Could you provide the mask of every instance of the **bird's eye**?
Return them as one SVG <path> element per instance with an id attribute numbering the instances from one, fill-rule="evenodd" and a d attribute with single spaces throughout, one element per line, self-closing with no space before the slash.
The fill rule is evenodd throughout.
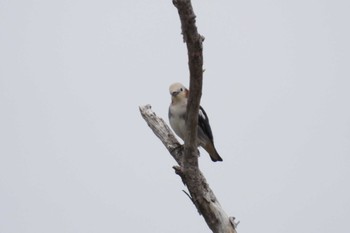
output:
<path id="1" fill-rule="evenodd" d="M 183 88 L 180 88 L 181 93 L 183 90 Z"/>

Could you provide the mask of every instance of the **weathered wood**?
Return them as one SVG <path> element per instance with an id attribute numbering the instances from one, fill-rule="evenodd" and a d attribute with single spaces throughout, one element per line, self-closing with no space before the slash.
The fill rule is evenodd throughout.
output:
<path id="1" fill-rule="evenodd" d="M 183 147 L 178 141 L 174 135 L 169 127 L 162 118 L 158 117 L 152 110 L 150 105 L 146 105 L 144 106 L 140 106 L 139 108 L 142 116 L 154 133 L 161 141 L 163 144 L 179 165 L 182 165 L 183 153 L 182 155 Z"/>
<path id="2" fill-rule="evenodd" d="M 236 233 L 235 226 L 234 217 L 229 217 L 224 211 L 214 194 L 201 171 L 198 167 L 192 167 L 185 169 L 183 163 L 184 152 L 183 148 L 177 140 L 173 133 L 163 119 L 157 116 L 152 110 L 150 105 L 140 106 L 141 115 L 155 134 L 162 142 L 174 159 L 175 159 L 179 166 L 174 166 L 175 171 L 181 178 L 183 182 L 188 188 L 191 199 L 198 211 L 205 219 L 210 229 L 215 233 Z"/>

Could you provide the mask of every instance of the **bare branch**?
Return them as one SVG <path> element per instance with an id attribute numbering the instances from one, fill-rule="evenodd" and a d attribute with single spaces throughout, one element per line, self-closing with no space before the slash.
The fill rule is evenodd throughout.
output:
<path id="1" fill-rule="evenodd" d="M 202 92 L 203 63 L 202 47 L 202 43 L 204 39 L 198 32 L 196 25 L 196 17 L 193 11 L 191 1 L 187 0 L 173 0 L 173 3 L 178 10 L 179 14 L 184 42 L 186 42 L 188 53 L 188 62 L 190 74 L 190 85 L 189 87 L 190 91 L 187 108 L 187 117 L 186 122 L 187 128 L 187 132 L 185 136 L 185 143 L 184 147 L 185 151 L 184 164 L 186 170 L 188 165 L 188 167 L 198 167 L 198 159 L 196 142 L 197 136 L 198 115 L 200 100 Z"/>
<path id="2" fill-rule="evenodd" d="M 183 149 L 182 145 L 180 144 L 172 132 L 169 127 L 162 118 L 157 117 L 155 113 L 151 110 L 151 105 L 146 105 L 144 106 L 140 106 L 139 108 L 142 116 L 145 120 L 154 133 L 162 142 L 169 152 L 177 162 L 180 165 L 182 165 Z"/>

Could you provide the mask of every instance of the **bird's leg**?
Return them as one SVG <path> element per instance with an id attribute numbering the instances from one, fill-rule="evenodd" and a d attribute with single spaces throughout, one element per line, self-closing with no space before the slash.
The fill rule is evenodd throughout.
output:
<path id="1" fill-rule="evenodd" d="M 181 156 L 184 152 L 184 145 L 178 144 L 178 146 L 174 147 L 172 151 L 170 152 L 176 152 L 177 154 L 181 154 Z"/>
<path id="2" fill-rule="evenodd" d="M 171 151 L 173 152 L 177 152 L 175 153 L 183 154 L 184 152 L 184 144 L 182 145 L 180 144 Z M 197 149 L 197 153 L 198 157 L 200 157 L 200 153 L 199 149 Z"/>

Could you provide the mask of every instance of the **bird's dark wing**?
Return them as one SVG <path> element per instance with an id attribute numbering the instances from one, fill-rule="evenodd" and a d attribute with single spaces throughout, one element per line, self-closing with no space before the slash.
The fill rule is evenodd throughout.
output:
<path id="1" fill-rule="evenodd" d="M 200 106 L 199 110 L 198 123 L 199 126 L 207 137 L 213 142 L 213 137 L 211 128 L 209 123 L 209 119 L 206 113 L 202 107 Z"/>

